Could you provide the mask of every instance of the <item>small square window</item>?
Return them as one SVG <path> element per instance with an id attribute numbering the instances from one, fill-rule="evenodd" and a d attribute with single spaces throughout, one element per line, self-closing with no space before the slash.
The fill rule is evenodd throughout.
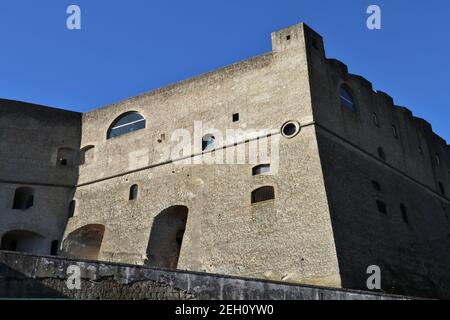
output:
<path id="1" fill-rule="evenodd" d="M 286 38 L 287 42 L 288 41 L 291 39 L 291 35 L 287 35 Z"/>
<path id="2" fill-rule="evenodd" d="M 232 117 L 233 121 L 234 122 L 238 122 L 239 120 L 239 113 L 235 113 L 235 115 L 234 113 Z"/>

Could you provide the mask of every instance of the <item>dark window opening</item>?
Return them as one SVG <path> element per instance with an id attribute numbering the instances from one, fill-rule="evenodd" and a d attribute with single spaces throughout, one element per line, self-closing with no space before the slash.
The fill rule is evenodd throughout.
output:
<path id="1" fill-rule="evenodd" d="M 373 180 L 372 183 L 373 188 L 376 190 L 376 191 L 381 192 L 381 186 L 377 181 Z"/>
<path id="2" fill-rule="evenodd" d="M 408 220 L 407 210 L 405 205 L 404 204 L 400 204 L 400 208 L 402 215 L 403 221 L 408 224 L 409 221 Z"/>
<path id="3" fill-rule="evenodd" d="M 57 240 L 53 240 L 55 241 L 52 241 L 51 246 L 50 255 L 55 256 L 59 255 L 58 254 L 58 248 L 59 242 Z"/>
<path id="4" fill-rule="evenodd" d="M 129 200 L 133 200 L 137 199 L 138 193 L 138 185 L 134 185 L 130 187 L 129 194 Z"/>
<path id="5" fill-rule="evenodd" d="M 376 201 L 376 202 L 379 213 L 380 212 L 384 214 L 387 214 L 387 206 L 383 201 L 379 200 Z"/>
<path id="6" fill-rule="evenodd" d="M 129 112 L 122 115 L 114 121 L 108 130 L 107 135 L 107 139 L 115 138 L 116 137 L 136 131 L 146 128 L 146 121 L 143 116 L 136 112 Z"/>
<path id="7" fill-rule="evenodd" d="M 289 35 L 288 36 L 287 34 L 286 39 L 288 42 L 291 38 L 291 36 Z"/>
<path id="8" fill-rule="evenodd" d="M 262 202 L 270 200 L 275 199 L 274 187 L 270 186 L 264 186 L 266 187 L 262 187 L 255 190 L 251 193 L 251 202 L 252 204 L 260 202 Z"/>
<path id="9" fill-rule="evenodd" d="M 233 114 L 232 118 L 233 122 L 238 122 L 239 120 L 239 113 L 234 113 L 236 114 Z"/>
<path id="10" fill-rule="evenodd" d="M 265 174 L 270 173 L 270 164 L 261 164 L 263 165 L 259 165 L 252 168 L 252 174 L 253 176 Z"/>
<path id="11" fill-rule="evenodd" d="M 383 148 L 381 147 L 379 147 L 378 150 L 378 154 L 379 158 L 380 158 L 385 161 L 386 160 L 386 156 Z"/>
<path id="12" fill-rule="evenodd" d="M 353 98 L 348 87 L 349 86 L 343 85 L 340 88 L 340 99 L 341 105 L 348 109 L 352 111 L 355 111 L 355 103 Z"/>
<path id="13" fill-rule="evenodd" d="M 68 214 L 69 218 L 71 218 L 75 215 L 76 201 L 77 200 L 72 200 L 69 204 Z"/>
<path id="14" fill-rule="evenodd" d="M 32 207 L 34 203 L 34 190 L 33 188 L 25 187 L 21 187 L 16 189 L 13 203 L 13 209 L 16 210 L 26 210 Z"/>

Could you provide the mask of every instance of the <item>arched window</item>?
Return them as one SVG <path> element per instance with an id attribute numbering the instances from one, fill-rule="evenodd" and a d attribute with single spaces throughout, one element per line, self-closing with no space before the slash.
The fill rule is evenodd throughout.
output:
<path id="1" fill-rule="evenodd" d="M 129 200 L 133 200 L 137 199 L 138 193 L 138 185 L 135 184 L 130 187 L 129 194 Z"/>
<path id="2" fill-rule="evenodd" d="M 13 204 L 13 209 L 16 210 L 26 210 L 33 206 L 34 202 L 34 189 L 29 187 L 20 187 L 16 189 Z"/>
<path id="3" fill-rule="evenodd" d="M 92 162 L 94 157 L 94 148 L 95 148 L 92 144 L 81 149 L 80 154 L 80 159 L 79 164 L 82 165 Z"/>
<path id="4" fill-rule="evenodd" d="M 215 137 L 213 135 L 209 134 L 208 134 L 204 136 L 203 135 L 202 142 L 202 151 L 205 151 L 210 150 L 214 148 L 215 141 Z"/>
<path id="5" fill-rule="evenodd" d="M 348 86 L 344 84 L 340 88 L 340 99 L 341 105 L 348 109 L 352 111 L 355 111 L 355 103 L 353 98 L 350 92 L 350 90 Z"/>
<path id="6" fill-rule="evenodd" d="M 116 137 L 145 128 L 146 126 L 146 121 L 142 115 L 136 112 L 129 112 L 122 115 L 115 120 L 112 124 L 108 130 L 107 135 L 107 139 L 110 139 Z"/>
<path id="7" fill-rule="evenodd" d="M 381 159 L 385 161 L 386 160 L 386 156 L 383 148 L 382 147 L 378 147 L 378 155 Z"/>
<path id="8" fill-rule="evenodd" d="M 69 148 L 59 148 L 57 154 L 57 165 L 70 167 L 75 166 L 77 155 L 77 154 L 76 150 Z"/>
<path id="9" fill-rule="evenodd" d="M 263 165 L 259 165 L 252 168 L 252 175 L 254 176 L 259 175 L 266 174 L 270 173 L 270 164 L 261 164 Z"/>
<path id="10" fill-rule="evenodd" d="M 264 186 L 266 187 L 262 187 L 255 190 L 251 193 L 251 204 L 270 200 L 275 199 L 274 187 L 270 186 Z"/>
<path id="11" fill-rule="evenodd" d="M 72 200 L 69 204 L 68 214 L 69 218 L 72 218 L 75 214 L 76 204 L 76 200 Z"/>
<path id="12" fill-rule="evenodd" d="M 39 234 L 31 231 L 25 230 L 14 230 L 6 233 L 2 236 L 1 241 L 0 250 L 6 250 L 11 251 L 31 253 L 38 254 L 48 254 L 48 244 L 45 238 Z"/>

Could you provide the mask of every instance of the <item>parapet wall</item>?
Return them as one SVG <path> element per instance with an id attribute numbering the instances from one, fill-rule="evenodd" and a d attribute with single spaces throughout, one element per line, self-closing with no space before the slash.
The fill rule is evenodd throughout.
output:
<path id="1" fill-rule="evenodd" d="M 396 105 L 393 98 L 386 93 L 373 89 L 372 83 L 361 76 L 349 73 L 347 65 L 335 59 L 326 58 L 322 37 L 311 30 L 307 34 L 307 47 L 314 120 L 316 124 L 328 130 L 374 156 L 379 157 L 379 150 L 383 150 L 385 159 L 380 159 L 418 182 L 431 189 L 444 198 L 449 199 L 450 179 L 449 171 L 450 165 L 450 148 L 446 141 L 434 132 L 430 123 L 423 119 L 414 116 L 408 108 Z M 353 98 L 356 109 L 352 111 L 340 105 L 340 87 L 344 85 Z"/>
<path id="2" fill-rule="evenodd" d="M 367 292 L 285 284 L 276 282 L 263 281 L 212 274 L 149 268 L 128 265 L 88 261 L 79 261 L 54 257 L 29 255 L 1 251 L 0 256 L 0 298 L 53 298 L 76 299 L 127 299 L 178 300 L 200 299 L 205 300 L 317 300 L 396 300 L 409 298 Z M 67 268 L 72 265 L 80 266 L 81 273 L 81 290 L 68 290 L 67 285 Z"/>

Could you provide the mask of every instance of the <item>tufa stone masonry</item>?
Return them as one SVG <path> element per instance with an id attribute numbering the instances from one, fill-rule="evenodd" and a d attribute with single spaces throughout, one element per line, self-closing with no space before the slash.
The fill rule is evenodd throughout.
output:
<path id="1" fill-rule="evenodd" d="M 302 284 L 362 290 L 366 289 L 367 268 L 374 264 L 381 268 L 382 290 L 387 293 L 450 299 L 450 146 L 434 133 L 429 123 L 413 116 L 407 108 L 395 105 L 389 94 L 373 90 L 371 83 L 360 76 L 349 74 L 345 64 L 325 57 L 323 38 L 303 23 L 272 33 L 272 52 L 84 114 L 8 100 L 0 100 L 0 226 L 1 250 L 183 270 Z M 270 154 L 276 164 L 258 159 L 257 163 L 231 164 L 186 164 L 183 158 L 168 157 L 175 143 L 170 137 L 179 128 L 194 134 L 194 121 L 202 121 L 203 128 L 230 129 L 271 129 L 270 133 L 256 137 L 259 142 L 278 143 L 277 154 Z M 232 152 L 241 147 L 251 153 L 251 139 L 244 138 L 230 145 L 218 143 L 213 134 L 193 139 L 202 145 L 202 152 L 189 154 L 186 159 L 199 159 L 205 154 L 216 155 L 221 151 Z"/>

